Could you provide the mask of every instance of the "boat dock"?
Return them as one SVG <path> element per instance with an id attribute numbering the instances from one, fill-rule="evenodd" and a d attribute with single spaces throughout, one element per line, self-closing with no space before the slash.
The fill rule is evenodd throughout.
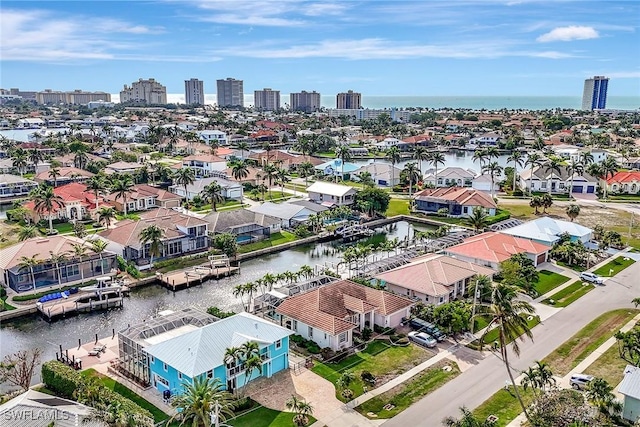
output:
<path id="1" fill-rule="evenodd" d="M 91 312 L 113 308 L 119 308 L 123 307 L 124 293 L 118 292 L 104 294 L 99 297 L 95 295 L 80 295 L 71 298 L 54 300 L 49 302 L 36 304 L 38 310 L 46 320 L 50 322 L 57 318 L 71 316 L 81 313 Z"/>
<path id="2" fill-rule="evenodd" d="M 162 285 L 174 291 L 192 286 L 190 285 L 200 284 L 209 279 L 217 280 L 221 278 L 226 277 L 239 272 L 240 267 L 235 266 L 231 266 L 228 257 L 220 255 L 209 256 L 209 262 L 206 264 L 199 265 L 186 269 L 179 270 L 166 273 L 156 273 L 156 277 Z"/>

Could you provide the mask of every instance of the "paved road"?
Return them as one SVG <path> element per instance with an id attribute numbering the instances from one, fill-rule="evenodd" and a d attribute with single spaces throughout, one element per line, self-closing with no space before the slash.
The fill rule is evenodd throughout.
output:
<path id="1" fill-rule="evenodd" d="M 636 263 L 613 278 L 607 281 L 605 286 L 598 287 L 534 328 L 534 341 L 519 342 L 521 353 L 519 358 L 510 353 L 510 363 L 515 369 L 524 370 L 536 360 L 541 360 L 592 320 L 602 313 L 621 307 L 632 307 L 631 299 L 640 295 L 640 263 Z M 429 426 L 440 426 L 443 417 L 459 415 L 459 407 L 463 406 L 472 409 L 478 406 L 502 387 L 508 378 L 505 367 L 499 358 L 490 354 L 477 365 L 457 377 L 395 417 L 383 424 L 384 427 Z"/>

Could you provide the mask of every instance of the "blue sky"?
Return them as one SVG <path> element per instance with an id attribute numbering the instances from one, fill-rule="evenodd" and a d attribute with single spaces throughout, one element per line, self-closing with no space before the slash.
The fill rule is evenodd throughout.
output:
<path id="1" fill-rule="evenodd" d="M 0 29 L 1 86 L 33 90 L 48 88 L 56 90 L 102 90 L 114 93 L 138 78 L 153 77 L 167 86 L 169 94 L 184 92 L 184 80 L 193 77 L 205 80 L 205 93 L 215 93 L 215 79 L 230 77 L 244 79 L 245 94 L 267 86 L 285 93 L 303 90 L 317 90 L 325 96 L 352 89 L 367 95 L 556 95 L 581 96 L 584 79 L 595 74 L 610 76 L 609 95 L 640 96 L 640 1 L 479 1 L 452 0 L 376 1 L 302 1 L 298 0 L 258 1 L 229 0 L 221 1 L 192 0 L 142 1 L 3 1 L 0 5 Z"/>

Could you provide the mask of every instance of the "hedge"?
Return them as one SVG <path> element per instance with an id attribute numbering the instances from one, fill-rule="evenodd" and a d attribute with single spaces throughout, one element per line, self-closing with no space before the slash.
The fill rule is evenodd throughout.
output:
<path id="1" fill-rule="evenodd" d="M 487 218 L 487 225 L 492 225 L 501 221 L 502 221 L 506 220 L 510 218 L 510 212 L 505 210 L 497 209 L 496 214 L 496 215 Z"/>

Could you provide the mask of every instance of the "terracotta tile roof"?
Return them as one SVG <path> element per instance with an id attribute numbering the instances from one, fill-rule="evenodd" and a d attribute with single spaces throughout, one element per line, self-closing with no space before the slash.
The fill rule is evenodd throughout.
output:
<path id="1" fill-rule="evenodd" d="M 152 196 L 156 196 L 157 199 L 162 201 L 167 200 L 181 200 L 182 197 L 170 192 L 163 189 L 154 187 L 146 184 L 136 184 L 133 190 L 128 197 L 128 199 L 133 199 L 148 197 Z"/>
<path id="2" fill-rule="evenodd" d="M 411 263 L 377 275 L 376 278 L 401 287 L 432 296 L 447 295 L 458 281 L 464 280 L 477 274 L 490 276 L 496 273 L 493 269 L 443 255 L 436 255 L 431 254 L 415 259 Z"/>
<path id="3" fill-rule="evenodd" d="M 37 260 L 42 261 L 48 260 L 51 252 L 55 254 L 63 254 L 72 251 L 72 244 L 80 243 L 88 248 L 87 254 L 92 253 L 91 246 L 88 242 L 73 236 L 59 235 L 58 236 L 40 237 L 29 239 L 6 248 L 2 249 L 2 255 L 0 258 L 0 269 L 9 269 L 18 265 L 22 256 L 29 257 L 35 256 Z"/>
<path id="4" fill-rule="evenodd" d="M 59 169 L 60 173 L 59 177 L 72 177 L 76 176 L 85 177 L 91 177 L 95 175 L 90 172 L 80 169 L 73 167 L 61 167 Z M 49 175 L 49 170 L 38 173 L 35 177 L 35 179 L 40 181 L 51 180 L 53 179 Z"/>
<path id="5" fill-rule="evenodd" d="M 550 249 L 548 246 L 526 239 L 495 232 L 486 232 L 470 238 L 466 239 L 460 244 L 447 248 L 445 252 L 449 254 L 457 254 L 477 259 L 485 260 L 491 262 L 501 262 L 511 257 L 511 255 L 518 253 L 527 253 L 535 255 L 543 254 Z"/>
<path id="6" fill-rule="evenodd" d="M 617 172 L 614 176 L 607 178 L 607 184 L 620 183 L 630 183 L 636 181 L 636 182 L 640 181 L 640 171 L 628 171 L 626 172 Z"/>
<path id="7" fill-rule="evenodd" d="M 402 139 L 402 142 L 409 143 L 418 143 L 432 140 L 431 136 L 427 135 L 415 135 L 417 136 L 412 136 Z"/>
<path id="8" fill-rule="evenodd" d="M 93 192 L 87 191 L 86 185 L 79 183 L 69 183 L 64 185 L 54 188 L 54 193 L 62 198 L 66 204 L 77 202 L 79 202 L 84 206 L 90 209 L 95 206 L 95 196 Z M 27 209 L 32 210 L 35 208 L 35 202 L 30 200 L 24 204 Z M 100 197 L 98 202 L 102 202 L 103 199 Z M 51 212 L 57 212 L 59 209 L 55 209 Z"/>
<path id="9" fill-rule="evenodd" d="M 183 158 L 183 161 L 191 161 L 191 160 L 204 162 L 211 163 L 215 163 L 222 162 L 226 163 L 226 160 L 216 155 L 210 154 L 200 154 L 198 155 L 194 155 L 188 156 Z"/>
<path id="10" fill-rule="evenodd" d="M 473 189 L 458 187 L 444 187 L 446 188 L 425 189 L 415 194 L 414 198 L 417 200 L 427 200 L 434 199 L 455 202 L 460 205 L 477 206 L 481 206 L 485 208 L 497 208 L 497 205 L 490 195 L 482 191 Z"/>
<path id="11" fill-rule="evenodd" d="M 277 312 L 304 323 L 335 335 L 357 327 L 349 321 L 348 317 L 357 312 L 374 311 L 378 314 L 386 316 L 397 312 L 413 305 L 413 301 L 403 297 L 355 283 L 348 280 L 343 280 L 329 284 L 308 292 L 287 298 L 277 307 Z"/>

